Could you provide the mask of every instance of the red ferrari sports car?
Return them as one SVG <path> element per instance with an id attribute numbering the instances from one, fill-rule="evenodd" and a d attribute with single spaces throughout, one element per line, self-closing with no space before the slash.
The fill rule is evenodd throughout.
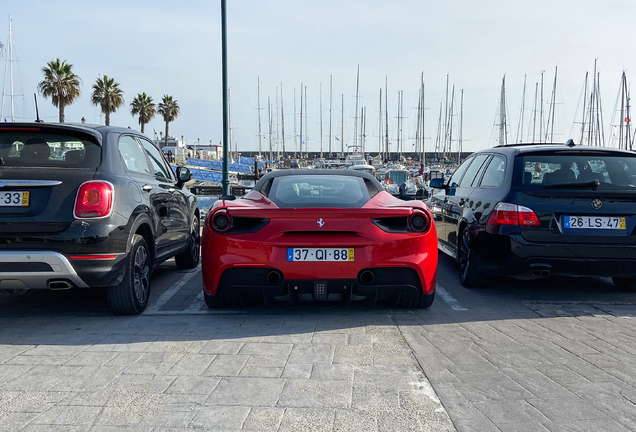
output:
<path id="1" fill-rule="evenodd" d="M 344 170 L 283 170 L 264 175 L 251 192 L 239 199 L 220 199 L 210 209 L 204 228 L 202 243 L 203 290 L 206 303 L 210 308 L 237 307 L 253 300 L 262 301 L 282 300 L 294 303 L 305 300 L 348 302 L 362 300 L 386 300 L 406 308 L 427 308 L 434 300 L 438 255 L 436 231 L 429 208 L 419 200 L 403 201 L 388 194 L 374 177 L 366 173 Z"/>

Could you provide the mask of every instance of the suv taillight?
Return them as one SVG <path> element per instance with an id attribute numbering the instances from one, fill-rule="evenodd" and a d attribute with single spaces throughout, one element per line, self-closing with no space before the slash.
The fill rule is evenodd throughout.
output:
<path id="1" fill-rule="evenodd" d="M 533 210 L 527 207 L 503 202 L 499 202 L 495 207 L 490 216 L 487 225 L 509 225 L 532 226 L 539 226 L 540 222 Z"/>
<path id="2" fill-rule="evenodd" d="M 80 186 L 75 204 L 74 214 L 76 218 L 94 218 L 107 216 L 111 213 L 113 201 L 113 187 L 111 183 L 100 181 L 89 181 L 84 183 Z"/>

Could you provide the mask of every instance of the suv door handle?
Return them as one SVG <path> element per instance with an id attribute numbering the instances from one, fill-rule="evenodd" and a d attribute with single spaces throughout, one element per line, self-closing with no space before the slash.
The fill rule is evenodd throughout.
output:
<path id="1" fill-rule="evenodd" d="M 152 190 L 153 188 L 149 185 L 147 184 L 141 187 L 142 190 L 148 192 Z"/>
<path id="2" fill-rule="evenodd" d="M 463 199 L 464 198 L 460 199 L 458 203 L 460 205 L 458 206 L 463 206 L 465 204 L 465 200 Z"/>

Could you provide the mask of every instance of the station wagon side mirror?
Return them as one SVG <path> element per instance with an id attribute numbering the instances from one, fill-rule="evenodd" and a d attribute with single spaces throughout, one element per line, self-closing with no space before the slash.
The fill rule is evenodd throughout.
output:
<path id="1" fill-rule="evenodd" d="M 440 189 L 445 189 L 444 183 L 444 179 L 442 178 L 436 178 L 430 180 L 430 184 L 429 184 L 431 188 Z"/>
<path id="2" fill-rule="evenodd" d="M 176 173 L 178 181 L 177 182 L 177 187 L 180 188 L 184 185 L 183 184 L 191 180 L 192 178 L 192 174 L 190 170 L 188 168 L 184 167 L 177 167 Z"/>

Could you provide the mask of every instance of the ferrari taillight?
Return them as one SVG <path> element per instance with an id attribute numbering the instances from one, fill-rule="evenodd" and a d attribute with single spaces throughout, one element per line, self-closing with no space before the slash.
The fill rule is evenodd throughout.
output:
<path id="1" fill-rule="evenodd" d="M 111 213 L 113 202 L 113 185 L 107 182 L 101 181 L 89 181 L 82 184 L 79 189 L 75 204 L 74 213 L 75 217 L 80 218 L 91 218 L 106 217 Z"/>
<path id="2" fill-rule="evenodd" d="M 412 214 L 408 220 L 409 228 L 417 232 L 423 232 L 427 230 L 431 225 L 431 220 L 427 213 L 423 212 L 419 210 L 414 210 Z"/>
<path id="3" fill-rule="evenodd" d="M 210 220 L 210 225 L 212 229 L 218 232 L 225 232 L 229 230 L 232 224 L 232 220 L 230 216 L 223 210 L 222 210 L 213 214 Z"/>
<path id="4" fill-rule="evenodd" d="M 540 222 L 533 210 L 527 207 L 503 202 L 501 202 L 496 205 L 489 218 L 488 225 L 509 225 L 532 226 L 539 226 Z"/>

